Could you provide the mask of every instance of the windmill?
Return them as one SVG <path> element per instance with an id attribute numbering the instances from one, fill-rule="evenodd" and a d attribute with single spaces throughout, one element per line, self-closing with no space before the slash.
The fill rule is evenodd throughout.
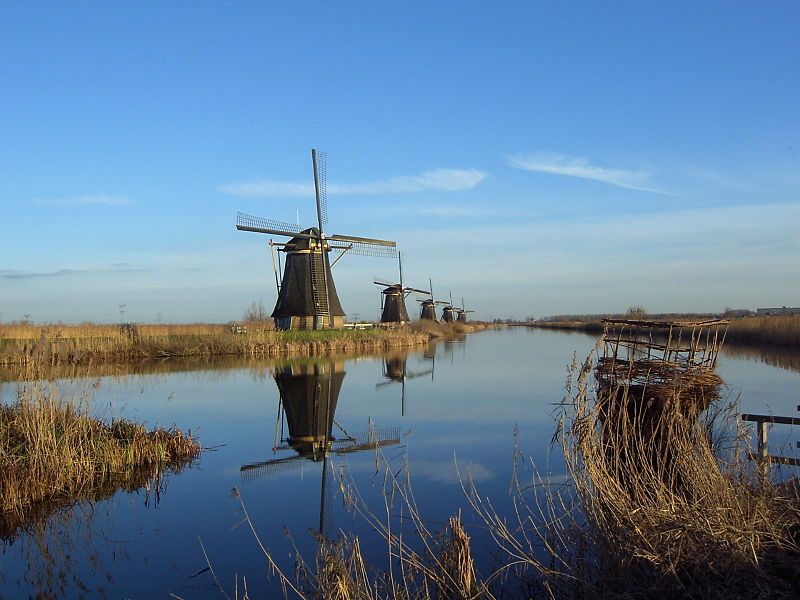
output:
<path id="1" fill-rule="evenodd" d="M 465 323 L 467 322 L 467 313 L 472 313 L 476 311 L 470 310 L 465 310 L 464 300 L 462 296 L 462 304 L 461 308 L 456 308 L 457 320 L 458 322 Z"/>
<path id="2" fill-rule="evenodd" d="M 443 309 L 442 314 L 442 318 L 446 323 L 451 323 L 455 320 L 456 316 L 454 307 L 452 301 L 452 292 L 450 292 L 450 301 Z"/>
<path id="3" fill-rule="evenodd" d="M 403 282 L 402 265 L 400 254 L 398 252 L 399 275 L 400 279 L 399 283 L 390 283 L 384 280 L 376 279 L 372 282 L 384 288 L 381 292 L 381 308 L 382 312 L 380 322 L 383 323 L 397 323 L 402 324 L 410 321 L 405 303 L 405 299 L 409 294 L 413 292 L 426 295 L 430 293 L 429 291 L 410 287 L 404 287 Z"/>
<path id="4" fill-rule="evenodd" d="M 427 320 L 436 321 L 436 304 L 448 304 L 444 301 L 437 301 L 434 299 L 432 287 L 432 280 L 429 279 L 430 290 L 429 293 L 430 297 L 420 301 L 421 303 L 421 309 L 420 320 Z"/>
<path id="5" fill-rule="evenodd" d="M 311 149 L 317 217 L 317 226 L 304 229 L 297 225 L 256 217 L 242 213 L 237 214 L 237 230 L 289 237 L 287 243 L 269 242 L 273 261 L 278 297 L 272 316 L 278 329 L 317 329 L 342 327 L 345 314 L 337 294 L 330 268 L 346 253 L 360 255 L 392 258 L 397 255 L 396 242 L 341 234 L 325 235 L 323 228 L 327 223 L 326 176 L 326 157 L 324 153 Z M 276 253 L 276 249 L 287 256 L 281 274 L 280 255 Z M 332 264 L 328 255 L 332 250 L 339 253 Z"/>
<path id="6" fill-rule="evenodd" d="M 320 512 L 319 531 L 324 537 L 326 499 L 327 495 L 328 459 L 331 454 L 341 455 L 400 443 L 400 427 L 377 430 L 370 424 L 367 432 L 355 435 L 349 433 L 335 420 L 335 410 L 345 373 L 342 361 L 327 360 L 319 362 L 291 364 L 277 369 L 273 375 L 279 391 L 278 413 L 276 419 L 273 454 L 292 451 L 292 455 L 242 465 L 239 470 L 244 483 L 265 477 L 278 472 L 300 467 L 309 462 L 322 464 L 320 496 Z M 334 435 L 334 424 L 340 434 Z"/>
<path id="7" fill-rule="evenodd" d="M 376 384 L 376 390 L 396 383 L 401 383 L 401 416 L 404 416 L 405 398 L 405 384 L 407 380 L 422 377 L 430 374 L 432 379 L 435 365 L 435 356 L 430 369 L 421 371 L 409 372 L 407 368 L 408 353 L 401 353 L 403 354 L 390 355 L 383 358 L 382 375 L 387 380 Z"/>

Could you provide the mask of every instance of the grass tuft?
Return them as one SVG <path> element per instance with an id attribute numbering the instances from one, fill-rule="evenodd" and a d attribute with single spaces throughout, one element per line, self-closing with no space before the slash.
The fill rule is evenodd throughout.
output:
<path id="1" fill-rule="evenodd" d="M 118 489 L 136 489 L 158 478 L 164 469 L 178 470 L 193 460 L 200 452 L 200 445 L 194 437 L 176 428 L 147 430 L 144 426 L 125 420 L 113 420 L 110 425 L 90 415 L 87 397 L 72 401 L 61 398 L 55 388 L 36 383 L 23 386 L 12 403 L 0 405 L 0 535 L 9 536 L 19 527 L 61 506 L 85 499 L 96 499 L 109 496 Z"/>

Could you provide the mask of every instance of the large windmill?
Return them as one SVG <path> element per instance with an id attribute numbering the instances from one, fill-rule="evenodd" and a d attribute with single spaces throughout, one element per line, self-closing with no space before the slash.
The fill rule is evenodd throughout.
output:
<path id="1" fill-rule="evenodd" d="M 311 149 L 317 217 L 317 226 L 304 229 L 297 225 L 256 217 L 241 213 L 237 214 L 237 229 L 241 230 L 291 238 L 285 243 L 270 242 L 279 296 L 272 314 L 278 329 L 312 329 L 337 328 L 342 326 L 345 314 L 338 297 L 330 268 L 346 253 L 382 257 L 393 257 L 397 254 L 395 241 L 359 237 L 343 234 L 325 235 L 323 227 L 327 224 L 326 175 L 326 158 L 324 153 Z M 280 255 L 275 267 L 275 247 L 287 256 L 280 276 Z M 332 250 L 340 253 L 332 264 L 328 255 Z"/>
<path id="2" fill-rule="evenodd" d="M 419 301 L 421 302 L 421 309 L 420 320 L 427 320 L 436 321 L 436 305 L 441 304 L 445 305 L 448 303 L 444 301 L 436 301 L 434 298 L 432 284 L 432 280 L 429 279 L 430 290 L 429 293 L 430 297 Z"/>
<path id="3" fill-rule="evenodd" d="M 244 483 L 265 477 L 277 472 L 300 467 L 309 463 L 322 463 L 319 531 L 324 537 L 328 471 L 328 459 L 331 454 L 343 455 L 364 450 L 371 450 L 400 442 L 400 428 L 396 427 L 382 430 L 375 429 L 371 424 L 366 432 L 354 435 L 345 430 L 335 419 L 335 412 L 341 387 L 345 374 L 342 362 L 329 359 L 313 363 L 299 362 L 281 367 L 273 375 L 279 391 L 279 401 L 275 427 L 275 439 L 272 450 L 274 454 L 290 451 L 289 455 L 243 465 L 239 469 Z"/>
<path id="4" fill-rule="evenodd" d="M 462 296 L 462 303 L 461 308 L 455 307 L 456 314 L 456 318 L 458 322 L 465 323 L 467 322 L 467 313 L 472 313 L 476 311 L 470 310 L 465 310 L 464 300 Z"/>
<path id="5" fill-rule="evenodd" d="M 402 324 L 410 321 L 405 302 L 405 298 L 412 292 L 425 295 L 429 294 L 429 291 L 410 287 L 404 287 L 403 280 L 402 264 L 399 252 L 398 254 L 399 274 L 400 281 L 397 283 L 390 283 L 384 280 L 375 279 L 373 283 L 384 288 L 381 292 L 381 308 L 382 312 L 380 322 L 383 323 L 389 323 Z"/>

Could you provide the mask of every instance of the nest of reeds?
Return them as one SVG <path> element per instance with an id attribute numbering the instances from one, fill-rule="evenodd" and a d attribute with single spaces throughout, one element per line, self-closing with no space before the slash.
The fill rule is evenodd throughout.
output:
<path id="1" fill-rule="evenodd" d="M 598 397 L 607 399 L 623 397 L 655 406 L 679 407 L 680 412 L 697 414 L 708 407 L 713 401 L 719 399 L 719 390 L 724 381 L 712 368 L 691 366 L 674 361 L 654 360 L 645 358 L 625 360 L 606 356 L 598 359 L 595 375 L 598 385 Z"/>
<path id="2" fill-rule="evenodd" d="M 675 365 L 648 372 L 657 379 L 655 390 L 642 363 L 632 364 L 629 372 L 637 374 L 633 385 L 607 386 L 606 363 L 599 363 L 595 386 L 588 385 L 592 365 L 587 361 L 578 373 L 578 384 L 569 400 L 562 437 L 565 458 L 578 495 L 580 519 L 567 526 L 549 524 L 549 531 L 557 531 L 562 545 L 557 549 L 562 566 L 557 573 L 547 573 L 556 596 L 596 598 L 797 598 L 800 594 L 800 503 L 796 486 L 777 486 L 757 478 L 742 457 L 747 442 L 730 430 L 726 438 L 727 452 L 723 454 L 712 440 L 726 430 L 720 414 L 708 410 L 709 398 L 717 399 L 720 379 L 714 372 L 680 373 L 686 384 L 675 384 L 666 377 Z"/>

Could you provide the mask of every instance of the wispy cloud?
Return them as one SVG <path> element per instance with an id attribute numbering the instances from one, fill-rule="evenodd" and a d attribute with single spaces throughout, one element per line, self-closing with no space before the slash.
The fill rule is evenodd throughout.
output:
<path id="1" fill-rule="evenodd" d="M 106 266 L 76 269 L 60 269 L 52 271 L 40 271 L 0 270 L 0 279 L 7 280 L 23 280 L 47 278 L 53 278 L 76 275 L 96 273 L 125 273 L 144 272 L 146 269 L 132 267 L 126 263 L 113 263 L 112 265 Z"/>
<path id="2" fill-rule="evenodd" d="M 87 195 L 67 197 L 47 198 L 38 198 L 33 201 L 38 204 L 61 206 L 90 205 L 116 206 L 130 204 L 130 199 L 123 196 L 116 196 L 100 194 L 94 195 Z"/>
<path id="3" fill-rule="evenodd" d="M 427 191 L 460 191 L 473 188 L 488 176 L 487 172 L 475 169 L 446 169 L 442 168 L 423 172 L 417 175 L 396 177 L 383 180 L 361 183 L 328 183 L 326 187 L 328 195 L 340 195 L 413 193 Z M 243 197 L 269 197 L 312 196 L 314 192 L 313 185 L 264 179 L 225 184 L 218 186 L 219 191 L 226 194 Z"/>
<path id="4" fill-rule="evenodd" d="M 538 152 L 536 153 L 513 155 L 508 157 L 509 164 L 516 168 L 536 172 L 560 175 L 598 181 L 628 189 L 664 194 L 668 193 L 650 185 L 651 172 L 624 169 L 601 167 L 590 163 L 588 159 L 580 157 L 574 157 L 556 153 L 548 153 Z"/>

